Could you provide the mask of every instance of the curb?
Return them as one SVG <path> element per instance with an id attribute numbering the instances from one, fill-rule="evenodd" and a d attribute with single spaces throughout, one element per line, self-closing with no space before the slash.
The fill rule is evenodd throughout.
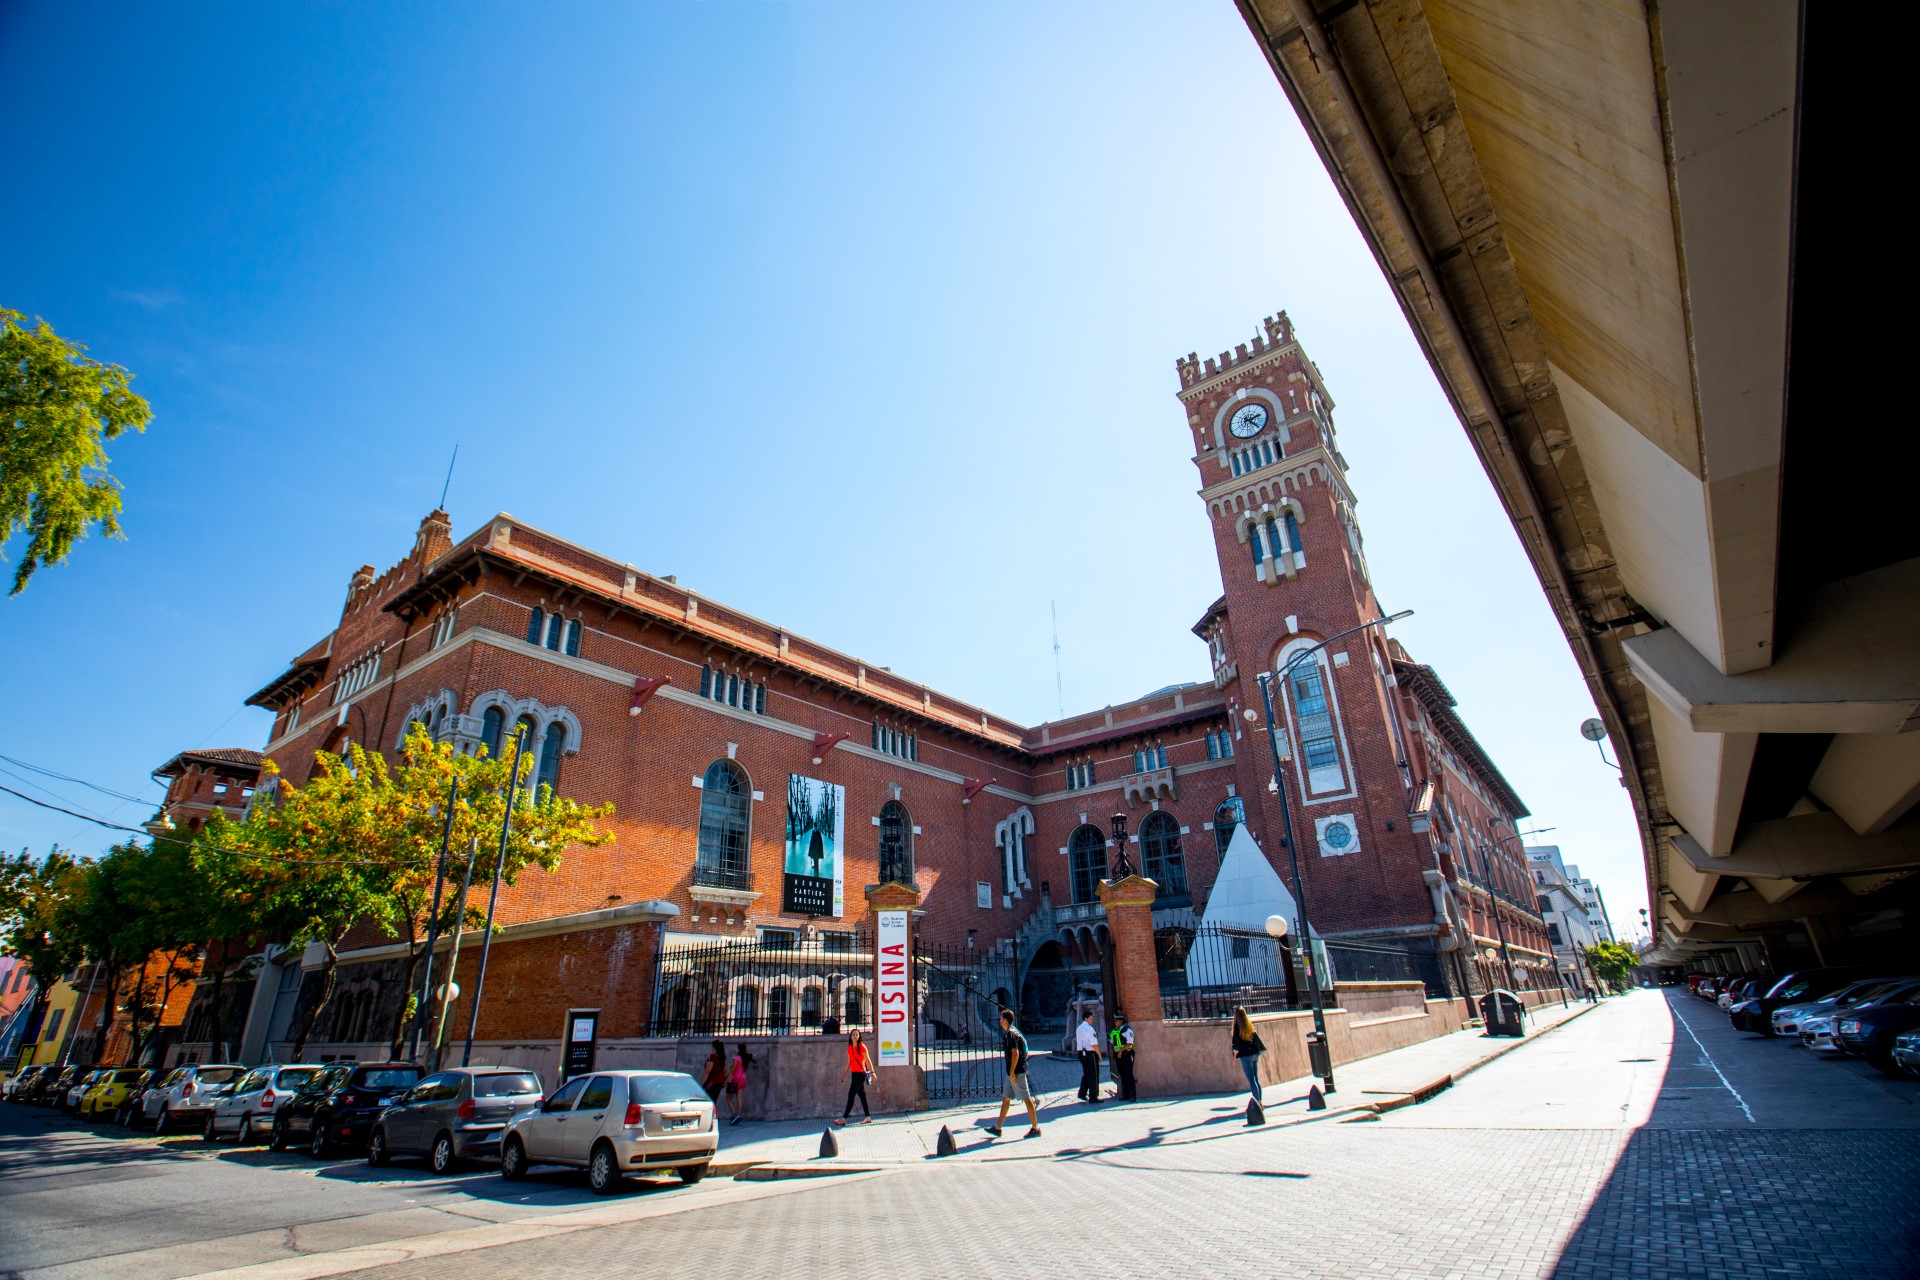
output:
<path id="1" fill-rule="evenodd" d="M 733 1175 L 736 1181 L 763 1182 L 828 1177 L 877 1172 L 881 1166 L 870 1162 L 862 1165 L 832 1165 L 820 1164 L 798 1165 L 781 1165 L 769 1163 L 757 1163 Z"/>

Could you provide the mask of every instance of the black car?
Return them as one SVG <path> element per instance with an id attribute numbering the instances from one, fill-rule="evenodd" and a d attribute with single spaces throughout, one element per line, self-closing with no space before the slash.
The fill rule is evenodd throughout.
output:
<path id="1" fill-rule="evenodd" d="M 1898 1077 L 1905 1075 L 1892 1056 L 1895 1039 L 1903 1032 L 1920 1028 L 1920 987 L 1904 989 L 1893 1000 L 1843 1011 L 1834 1016 L 1833 1039 L 1844 1051 L 1863 1057 L 1885 1075 Z"/>
<path id="2" fill-rule="evenodd" d="M 1871 970 L 1863 965 L 1806 970 L 1790 973 L 1760 993 L 1743 998 L 1730 1007 L 1729 1012 L 1733 1027 L 1767 1036 L 1772 1036 L 1772 1013 L 1784 1005 L 1820 999 L 1855 981 L 1870 976 Z"/>
<path id="3" fill-rule="evenodd" d="M 336 1145 L 364 1145 L 375 1118 L 400 1095 L 412 1087 L 424 1072 L 419 1065 L 407 1062 L 334 1063 L 321 1070 L 284 1104 L 274 1119 L 269 1145 L 275 1151 L 302 1144 L 316 1157 L 324 1157 Z"/>
<path id="4" fill-rule="evenodd" d="M 73 1082 L 85 1069 L 75 1066 L 68 1066 L 44 1074 L 34 1082 L 25 1101 L 42 1106 L 60 1106 L 65 1094 Z"/>

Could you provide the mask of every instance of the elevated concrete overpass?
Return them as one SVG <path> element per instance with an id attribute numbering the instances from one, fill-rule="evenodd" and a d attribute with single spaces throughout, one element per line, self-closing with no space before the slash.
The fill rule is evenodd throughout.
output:
<path id="1" fill-rule="evenodd" d="M 1625 768 L 1666 957 L 1760 943 L 1776 963 L 1864 958 L 1911 949 L 1920 876 L 1920 520 L 1911 517 L 1909 434 L 1872 441 L 1874 411 L 1840 391 L 1841 370 L 1813 359 L 1824 325 L 1865 323 L 1850 298 L 1836 303 L 1849 228 L 1823 214 L 1853 197 L 1836 148 L 1851 79 L 1872 74 L 1827 52 L 1816 16 L 1784 0 L 1239 0 L 1239 8 L 1385 273 L 1521 537 Z"/>

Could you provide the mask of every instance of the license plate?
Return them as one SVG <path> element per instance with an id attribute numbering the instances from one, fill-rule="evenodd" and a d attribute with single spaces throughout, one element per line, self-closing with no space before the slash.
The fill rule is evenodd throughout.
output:
<path id="1" fill-rule="evenodd" d="M 697 1122 L 698 1116 L 687 1116 L 683 1117 L 666 1117 L 665 1128 L 671 1130 L 684 1129 L 693 1127 Z"/>

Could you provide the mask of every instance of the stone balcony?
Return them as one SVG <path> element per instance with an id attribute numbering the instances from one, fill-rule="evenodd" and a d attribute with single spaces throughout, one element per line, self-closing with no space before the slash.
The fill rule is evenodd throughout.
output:
<path id="1" fill-rule="evenodd" d="M 1177 788 L 1174 769 L 1169 766 L 1127 775 L 1122 782 L 1124 795 L 1130 808 L 1141 802 L 1150 803 L 1156 800 L 1169 801 L 1177 799 Z"/>

